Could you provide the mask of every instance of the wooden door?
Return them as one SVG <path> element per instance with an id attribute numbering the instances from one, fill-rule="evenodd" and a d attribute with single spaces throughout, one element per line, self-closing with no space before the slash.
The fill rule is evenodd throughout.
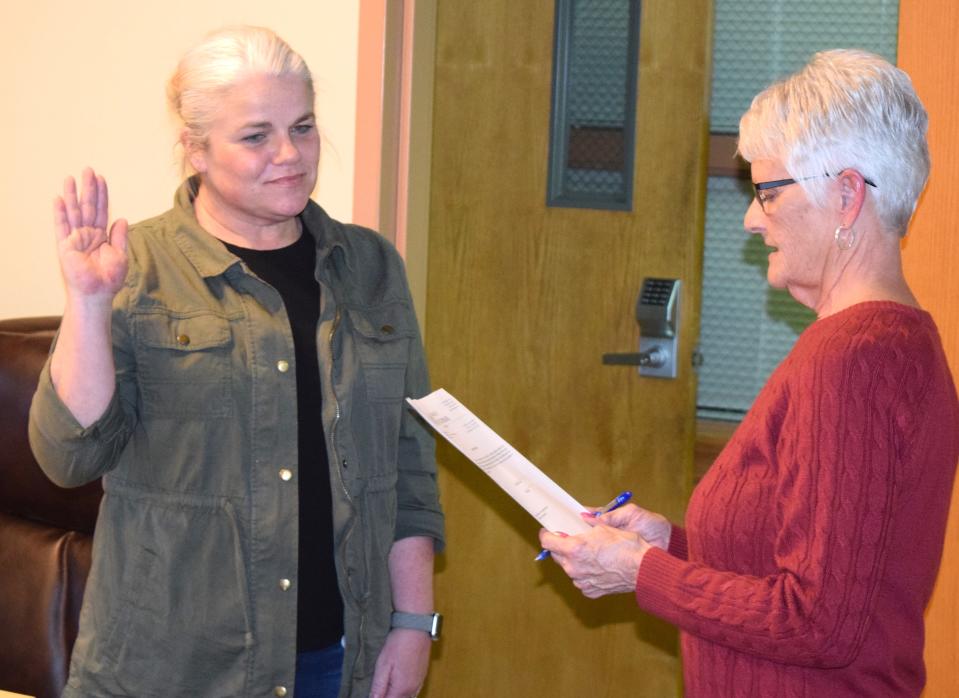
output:
<path id="1" fill-rule="evenodd" d="M 437 4 L 437 20 L 426 336 L 434 386 L 446 388 L 584 504 L 602 504 L 622 489 L 632 489 L 638 502 L 680 521 L 691 486 L 694 422 L 695 377 L 690 367 L 698 327 L 706 158 L 711 12 L 711 0 L 644 1 L 641 27 L 637 138 L 633 212 L 618 212 L 546 207 L 546 194 L 554 3 L 543 0 L 443 0 Z M 593 601 L 583 598 L 553 562 L 535 563 L 537 523 L 474 466 L 439 438 L 440 485 L 448 522 L 448 551 L 437 562 L 437 607 L 446 614 L 445 636 L 436 649 L 425 695 L 446 698 L 477 696 L 673 696 L 681 692 L 677 634 L 670 626 L 638 611 L 630 594 Z M 646 275 L 683 279 L 679 378 L 672 380 L 640 378 L 634 368 L 601 364 L 602 353 L 636 351 L 635 300 Z"/>

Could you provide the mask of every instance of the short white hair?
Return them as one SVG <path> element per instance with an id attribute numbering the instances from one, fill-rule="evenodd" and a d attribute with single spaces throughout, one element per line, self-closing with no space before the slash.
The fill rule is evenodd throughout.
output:
<path id="1" fill-rule="evenodd" d="M 838 49 L 816 53 L 803 69 L 759 93 L 740 121 L 739 152 L 748 161 L 771 159 L 781 161 L 792 178 L 798 179 L 815 204 L 823 205 L 826 180 L 816 175 L 834 175 L 850 167 L 875 184 L 867 190 L 874 199 L 880 222 L 890 231 L 903 236 L 929 174 L 930 162 L 927 140 L 928 116 L 907 74 L 879 56 L 862 50 Z"/>

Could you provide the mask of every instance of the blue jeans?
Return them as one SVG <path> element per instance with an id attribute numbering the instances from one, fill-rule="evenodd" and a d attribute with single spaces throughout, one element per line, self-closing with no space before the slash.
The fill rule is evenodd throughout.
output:
<path id="1" fill-rule="evenodd" d="M 340 688 L 344 650 L 340 643 L 320 650 L 300 653 L 297 655 L 295 684 L 295 698 L 337 698 Z"/>

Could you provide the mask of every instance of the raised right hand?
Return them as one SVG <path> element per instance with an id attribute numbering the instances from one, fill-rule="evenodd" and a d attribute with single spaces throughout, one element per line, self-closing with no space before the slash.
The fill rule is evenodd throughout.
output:
<path id="1" fill-rule="evenodd" d="M 128 223 L 123 219 L 116 220 L 107 232 L 108 210 L 108 191 L 104 178 L 95 174 L 91 168 L 86 168 L 82 174 L 80 196 L 73 176 L 65 179 L 63 196 L 56 197 L 54 204 L 54 226 L 58 244 L 58 256 L 68 298 L 77 301 L 102 301 L 109 303 L 122 286 L 127 270 L 126 242 Z"/>
<path id="2" fill-rule="evenodd" d="M 628 504 L 600 516 L 598 520 L 607 525 L 618 529 L 638 534 L 648 543 L 664 550 L 668 549 L 672 526 L 668 519 L 661 515 L 644 509 L 634 504 Z"/>

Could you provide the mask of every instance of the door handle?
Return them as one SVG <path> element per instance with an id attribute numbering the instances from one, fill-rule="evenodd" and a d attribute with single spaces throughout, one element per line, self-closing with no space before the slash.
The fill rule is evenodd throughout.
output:
<path id="1" fill-rule="evenodd" d="M 664 378 L 675 378 L 677 374 L 677 354 L 681 281 L 677 279 L 645 278 L 636 305 L 635 313 L 640 332 L 638 352 L 604 354 L 601 361 L 606 365 L 635 365 L 641 376 Z"/>
<path id="2" fill-rule="evenodd" d="M 664 366 L 669 360 L 668 352 L 657 346 L 648 351 L 633 353 L 609 353 L 603 355 L 603 364 L 608 365 L 630 365 L 644 367 L 658 368 Z"/>

